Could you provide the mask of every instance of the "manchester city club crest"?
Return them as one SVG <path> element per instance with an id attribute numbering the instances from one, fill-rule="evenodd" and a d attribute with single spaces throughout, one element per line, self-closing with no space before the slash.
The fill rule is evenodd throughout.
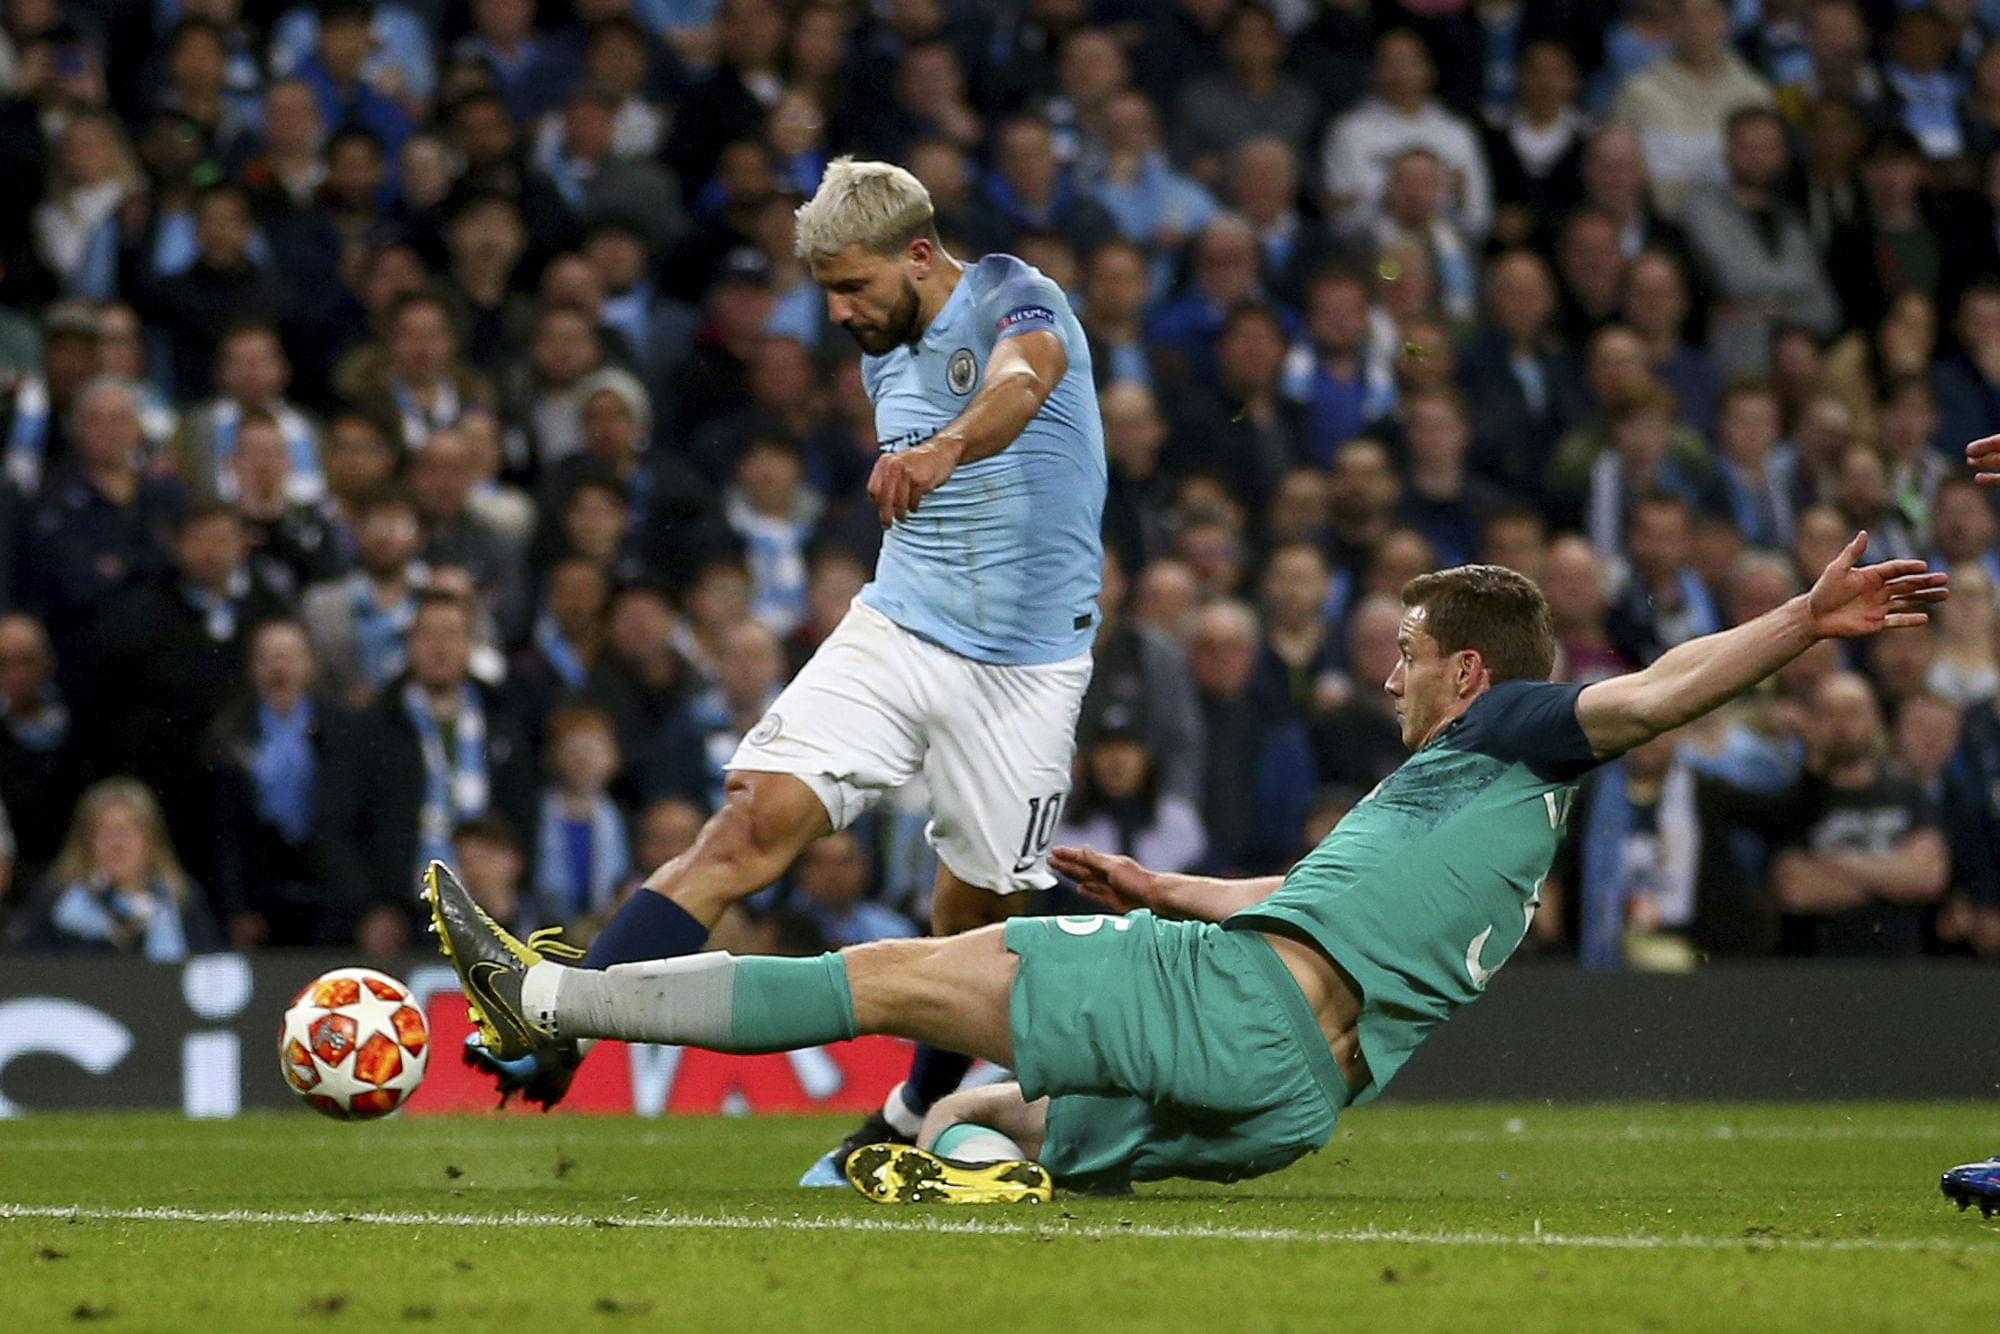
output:
<path id="1" fill-rule="evenodd" d="M 974 356 L 970 349 L 960 348 L 951 355 L 947 369 L 947 383 L 953 394 L 964 395 L 970 392 L 976 379 L 977 371 Z"/>

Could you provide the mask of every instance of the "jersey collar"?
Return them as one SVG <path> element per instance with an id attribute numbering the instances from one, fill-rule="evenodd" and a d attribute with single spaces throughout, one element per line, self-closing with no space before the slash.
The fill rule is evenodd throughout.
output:
<path id="1" fill-rule="evenodd" d="M 959 280 L 944 305 L 929 323 L 916 345 L 915 351 L 942 349 L 946 341 L 943 331 L 951 327 L 965 305 L 972 299 L 969 290 L 974 265 L 965 265 L 961 271 Z"/>

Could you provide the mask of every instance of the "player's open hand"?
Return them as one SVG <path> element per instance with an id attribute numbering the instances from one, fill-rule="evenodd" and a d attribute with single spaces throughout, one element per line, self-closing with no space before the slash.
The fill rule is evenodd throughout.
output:
<path id="1" fill-rule="evenodd" d="M 1992 486 L 2000 485 L 2000 433 L 1973 441 L 1964 449 L 1968 464 L 1975 469 L 1975 480 L 1980 484 Z"/>
<path id="2" fill-rule="evenodd" d="M 1947 598 L 1947 573 L 1929 571 L 1922 559 L 1893 560 L 1866 566 L 1857 565 L 1867 546 L 1867 533 L 1862 531 L 1830 562 L 1808 593 L 1808 611 L 1814 633 L 1820 638 L 1865 636 L 1886 629 L 1920 625 L 1928 621 L 1928 607 Z"/>
<path id="3" fill-rule="evenodd" d="M 880 456 L 872 470 L 867 489 L 884 529 L 915 512 L 922 498 L 949 478 L 957 462 L 954 454 L 934 440 L 907 450 Z"/>
<path id="4" fill-rule="evenodd" d="M 1137 909 L 1158 907 L 1161 877 L 1127 856 L 1102 853 L 1088 847 L 1057 846 L 1049 852 L 1050 867 L 1075 882 L 1085 896 L 1121 914 Z"/>

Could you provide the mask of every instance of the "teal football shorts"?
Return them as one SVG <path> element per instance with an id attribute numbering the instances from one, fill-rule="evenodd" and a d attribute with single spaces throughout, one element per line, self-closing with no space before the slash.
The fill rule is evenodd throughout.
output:
<path id="1" fill-rule="evenodd" d="M 1304 996 L 1272 947 L 1259 933 L 1204 923 L 1165 921 L 1143 910 L 1123 916 L 1015 918 L 1005 926 L 1005 943 L 1020 959 L 1009 1006 L 1015 1070 L 1027 1099 L 1051 1096 L 1041 1161 L 1066 1187 L 1114 1190 L 1133 1181 L 1178 1177 L 1228 1181 L 1276 1171 L 1328 1142 L 1349 1092 Z"/>

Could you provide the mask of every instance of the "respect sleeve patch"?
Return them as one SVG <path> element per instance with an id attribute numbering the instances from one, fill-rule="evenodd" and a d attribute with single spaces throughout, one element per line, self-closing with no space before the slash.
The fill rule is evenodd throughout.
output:
<path id="1" fill-rule="evenodd" d="M 1050 307 L 1036 304 L 1016 307 L 999 318 L 996 325 L 996 335 L 1005 335 L 1022 332 L 1035 328 L 1056 329 L 1057 325 L 1056 315 Z"/>

